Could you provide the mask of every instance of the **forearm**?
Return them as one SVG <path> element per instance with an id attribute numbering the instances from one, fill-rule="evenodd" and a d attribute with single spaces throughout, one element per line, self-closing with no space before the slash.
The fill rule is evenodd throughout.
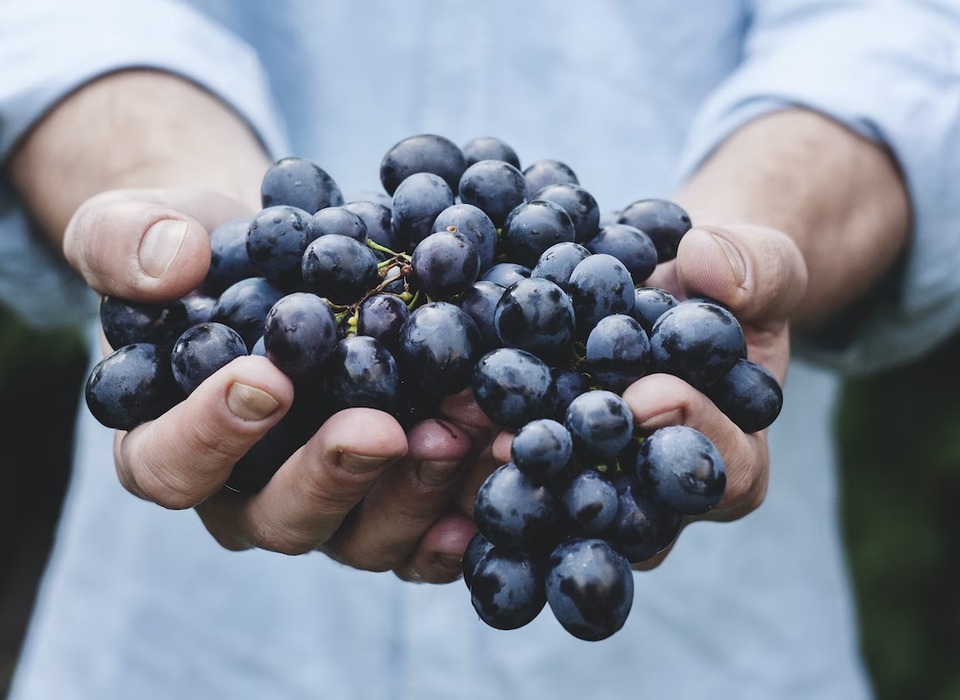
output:
<path id="1" fill-rule="evenodd" d="M 10 159 L 9 170 L 12 183 L 39 224 L 59 246 L 66 224 L 83 200 L 106 190 L 133 187 L 194 187 L 214 189 L 248 203 L 254 209 L 259 206 L 259 182 L 269 162 L 263 148 L 246 123 L 218 99 L 193 84 L 169 74 L 143 70 L 115 73 L 91 83 L 64 100 L 32 130 Z"/>
<path id="2" fill-rule="evenodd" d="M 800 109 L 774 113 L 745 125 L 716 150 L 675 197 L 691 214 L 695 223 L 711 224 L 752 223 L 782 230 L 797 243 L 805 260 L 809 278 L 806 294 L 793 313 L 793 320 L 801 324 L 812 323 L 846 306 L 877 284 L 903 250 L 908 236 L 910 215 L 907 194 L 898 169 L 888 152 L 821 115 Z"/>

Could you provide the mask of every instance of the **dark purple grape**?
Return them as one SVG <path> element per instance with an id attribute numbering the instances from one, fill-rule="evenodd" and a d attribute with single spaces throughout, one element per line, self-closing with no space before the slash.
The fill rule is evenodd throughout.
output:
<path id="1" fill-rule="evenodd" d="M 254 277 L 238 281 L 226 289 L 217 300 L 210 317 L 211 321 L 223 323 L 237 331 L 250 350 L 264 332 L 264 324 L 267 314 L 271 308 L 286 293 L 261 277 Z"/>
<path id="2" fill-rule="evenodd" d="M 631 275 L 623 263 L 613 256 L 601 253 L 592 254 L 578 264 L 571 274 L 568 287 L 574 306 L 578 330 L 585 338 L 589 332 L 603 317 L 617 313 L 630 314 L 634 303 L 634 285 Z"/>
<path id="3" fill-rule="evenodd" d="M 393 414 L 397 411 L 399 405 L 400 373 L 394 357 L 384 345 L 374 338 L 365 336 L 351 336 L 340 340 L 323 369 L 323 392 L 329 398 L 333 411 L 351 407 L 365 407 L 378 409 Z"/>
<path id="4" fill-rule="evenodd" d="M 523 554 L 502 552 L 496 547 L 483 556 L 475 568 L 470 589 L 472 605 L 483 622 L 496 629 L 505 630 L 519 629 L 536 618 L 545 606 L 546 598 L 542 571 L 532 560 Z"/>
<path id="5" fill-rule="evenodd" d="M 555 418 L 560 421 L 564 421 L 568 407 L 574 398 L 588 391 L 592 388 L 588 377 L 578 370 L 571 368 L 556 368 L 552 370 L 556 394 L 556 407 Z"/>
<path id="6" fill-rule="evenodd" d="M 448 185 L 440 176 L 430 173 L 413 173 L 401 183 L 393 194 L 392 219 L 392 227 L 393 237 L 404 251 L 412 251 L 433 229 L 433 223 L 439 214 L 454 203 L 454 193 Z"/>
<path id="7" fill-rule="evenodd" d="M 171 366 L 174 378 L 181 390 L 187 394 L 192 393 L 204 380 L 236 358 L 247 355 L 249 350 L 239 333 L 222 323 L 207 322 L 195 325 L 185 331 L 175 343 L 171 352 Z"/>
<path id="8" fill-rule="evenodd" d="M 293 289 L 300 285 L 300 274 L 301 260 L 308 245 L 315 237 L 309 229 L 310 213 L 287 204 L 267 208 L 258 213 L 249 224 L 246 242 L 247 253 L 252 264 L 260 276 L 264 277 L 276 285 L 289 289 Z"/>
<path id="9" fill-rule="evenodd" d="M 369 336 L 377 339 L 392 351 L 396 349 L 399 341 L 400 329 L 410 314 L 409 309 L 401 298 L 393 294 L 378 293 L 364 299 L 357 312 L 357 334 L 365 336 Z"/>
<path id="10" fill-rule="evenodd" d="M 486 478 L 477 493 L 474 510 L 474 519 L 480 532 L 496 547 L 509 551 L 521 551 L 531 553 L 547 551 L 555 545 L 557 534 L 558 502 L 547 486 L 523 473 L 511 462 L 499 467 Z"/>
<path id="11" fill-rule="evenodd" d="M 473 368 L 480 350 L 480 333 L 472 318 L 456 306 L 448 302 L 439 301 L 425 304 L 415 309 L 402 327 L 396 358 L 405 379 L 425 393 L 437 397 L 456 393 L 469 385 Z"/>
<path id="12" fill-rule="evenodd" d="M 556 362 L 570 356 L 575 335 L 575 319 L 572 301 L 560 287 L 547 279 L 530 277 L 522 279 L 504 290 L 495 308 L 494 323 L 498 338 L 504 346 L 520 348 L 534 354 L 548 362 Z"/>
<path id="13" fill-rule="evenodd" d="M 618 223 L 626 224 L 641 230 L 649 236 L 656 249 L 659 263 L 675 259 L 680 239 L 691 227 L 691 220 L 687 212 L 674 202 L 662 199 L 644 199 L 633 202 L 622 210 L 618 217 Z"/>
<path id="14" fill-rule="evenodd" d="M 637 474 L 641 482 L 650 485 L 657 498 L 678 512 L 687 515 L 700 515 L 712 509 L 722 498 L 726 483 L 725 465 L 722 456 L 710 440 L 700 432 L 688 426 L 677 425 L 664 427 L 656 430 L 645 439 L 640 447 L 636 462 Z"/>
<path id="15" fill-rule="evenodd" d="M 706 388 L 705 392 L 718 408 L 742 430 L 747 433 L 752 433 L 769 427 L 778 416 L 782 408 L 783 400 L 782 388 L 774 375 L 762 365 L 741 357 L 730 370 Z"/>
<path id="16" fill-rule="evenodd" d="M 616 515 L 604 537 L 633 564 L 646 561 L 667 547 L 679 534 L 683 520 L 681 514 L 639 486 L 636 476 L 625 475 L 616 481 L 617 501 Z"/>
<path id="17" fill-rule="evenodd" d="M 742 357 L 746 357 L 746 345 L 740 324 L 730 311 L 714 303 L 688 300 L 663 313 L 654 325 L 650 335 L 651 370 L 679 376 L 696 388 L 704 389 L 725 374 Z"/>
<path id="18" fill-rule="evenodd" d="M 500 341 L 494 322 L 496 307 L 504 291 L 503 287 L 490 281 L 478 280 L 460 295 L 454 302 L 474 320 L 480 332 L 482 349 L 485 352 L 500 346 Z"/>
<path id="19" fill-rule="evenodd" d="M 331 176 L 316 164 L 306 159 L 298 157 L 287 157 L 277 161 L 269 167 L 263 178 L 261 185 L 261 201 L 263 208 L 280 205 L 292 206 L 306 211 L 308 215 L 328 206 L 337 206 L 343 204 L 343 198 L 341 190 Z"/>
<path id="20" fill-rule="evenodd" d="M 529 267 L 512 262 L 501 262 L 495 264 L 488 269 L 481 275 L 480 279 L 494 283 L 505 288 L 520 280 L 531 276 L 531 270 Z"/>
<path id="21" fill-rule="evenodd" d="M 566 184 L 579 185 L 579 180 L 571 167 L 562 161 L 551 159 L 540 159 L 530 164 L 522 171 L 531 194 L 537 192 L 550 185 L 557 184 Z"/>
<path id="22" fill-rule="evenodd" d="M 531 271 L 530 276 L 548 279 L 566 291 L 568 290 L 570 276 L 576 266 L 590 255 L 590 251 L 579 243 L 571 242 L 561 242 L 550 247 L 541 254 L 537 262 Z"/>
<path id="23" fill-rule="evenodd" d="M 488 541 L 478 530 L 471 539 L 464 552 L 462 565 L 463 571 L 463 579 L 468 589 L 471 588 L 472 578 L 477 566 L 484 556 L 494 548 L 493 544 Z"/>
<path id="24" fill-rule="evenodd" d="M 354 239 L 362 243 L 366 242 L 368 234 L 366 222 L 357 214 L 344 206 L 334 206 L 322 209 L 313 214 L 308 220 L 308 231 L 312 240 L 321 236 L 331 234 L 343 235 Z"/>
<path id="25" fill-rule="evenodd" d="M 232 284 L 244 278 L 258 276 L 260 274 L 251 262 L 247 252 L 246 243 L 248 231 L 252 217 L 244 217 L 226 221 L 215 227 L 210 233 L 211 256 L 210 265 L 201 288 L 210 295 L 217 295 Z"/>
<path id="26" fill-rule="evenodd" d="M 563 513 L 573 525 L 575 532 L 581 536 L 600 536 L 613 522 L 618 512 L 618 496 L 616 488 L 609 480 L 594 469 L 587 468 L 571 478 L 564 489 L 561 500 Z"/>
<path id="27" fill-rule="evenodd" d="M 651 239 L 641 230 L 624 224 L 615 224 L 603 228 L 591 239 L 584 244 L 592 254 L 605 253 L 613 256 L 620 260 L 630 272 L 634 285 L 641 285 L 650 277 L 657 265 L 657 252 Z"/>
<path id="28" fill-rule="evenodd" d="M 570 218 L 560 206 L 551 202 L 537 200 L 533 200 L 519 205 L 508 214 L 502 226 L 498 249 L 509 260 L 531 267 L 536 265 L 542 253 L 550 247 L 560 242 L 574 242 L 574 229 Z"/>
<path id="29" fill-rule="evenodd" d="M 301 270 L 304 284 L 308 290 L 337 304 L 349 304 L 357 302 L 370 290 L 376 287 L 380 282 L 377 259 L 372 250 L 363 244 L 349 237 L 337 234 L 328 234 L 313 240 L 307 247 L 302 257 Z"/>
<path id="30" fill-rule="evenodd" d="M 118 348 L 99 361 L 91 372 L 85 385 L 85 401 L 92 415 L 104 426 L 119 430 L 130 430 L 143 423 L 157 418 L 184 398 L 173 377 L 169 352 L 151 343 L 135 343 Z"/>
<path id="31" fill-rule="evenodd" d="M 263 336 L 266 354 L 273 364 L 290 377 L 297 377 L 318 373 L 332 354 L 337 343 L 337 324 L 332 310 L 325 300 L 310 292 L 294 292 L 276 301 L 266 316 Z"/>
<path id="32" fill-rule="evenodd" d="M 532 479 L 538 481 L 550 476 L 564 471 L 570 464 L 573 450 L 572 438 L 564 426 L 558 422 L 548 418 L 541 418 L 528 422 L 518 430 L 511 443 L 511 458 L 517 468 Z"/>
<path id="33" fill-rule="evenodd" d="M 633 317 L 623 314 L 612 314 L 601 319 L 590 332 L 587 338 L 582 369 L 589 373 L 595 383 L 616 393 L 621 393 L 631 384 L 647 373 L 650 353 L 648 336 L 639 323 Z"/>
<path id="34" fill-rule="evenodd" d="M 588 641 L 598 641 L 609 637 L 622 628 L 632 607 L 634 591 L 633 575 L 627 560 L 604 540 L 575 538 L 560 544 L 549 557 L 545 584 L 548 603 L 558 622 L 573 636 Z"/>
<path id="35" fill-rule="evenodd" d="M 514 166 L 502 160 L 482 160 L 471 165 L 463 172 L 457 189 L 461 202 L 476 206 L 487 214 L 496 227 L 501 227 L 511 210 L 528 200 L 528 188 L 523 174 Z"/>
<path id="36" fill-rule="evenodd" d="M 573 439 L 575 451 L 588 463 L 601 463 L 614 460 L 633 438 L 634 425 L 632 412 L 624 399 L 611 391 L 596 389 L 584 393 L 574 399 L 568 408 L 564 422 Z"/>
<path id="37" fill-rule="evenodd" d="M 637 320 L 648 334 L 652 331 L 652 327 L 661 315 L 678 304 L 678 300 L 671 294 L 665 290 L 657 287 L 638 287 L 635 291 L 635 299 L 633 308 L 630 315 Z"/>
<path id="38" fill-rule="evenodd" d="M 415 248 L 411 258 L 410 265 L 418 287 L 422 291 L 432 300 L 448 300 L 467 290 L 477 279 L 480 268 L 480 260 L 475 247 L 468 237 L 456 230 L 443 230 L 427 235 Z"/>
<path id="39" fill-rule="evenodd" d="M 117 349 L 126 345 L 137 343 L 151 343 L 169 351 L 178 337 L 191 324 L 187 307 L 182 299 L 160 302 L 137 302 L 113 296 L 104 296 L 100 302 L 99 315 L 103 333 L 111 348 Z"/>
<path id="40" fill-rule="evenodd" d="M 556 394 L 550 369 L 541 359 L 526 351 L 514 348 L 498 348 L 487 353 L 477 361 L 473 372 L 472 387 L 475 401 L 493 423 L 514 431 L 534 419 L 551 417 L 555 414 Z"/>
<path id="41" fill-rule="evenodd" d="M 398 250 L 399 245 L 393 236 L 392 225 L 392 207 L 378 201 L 362 200 L 357 200 L 343 204 L 343 208 L 359 216 L 366 226 L 367 238 L 377 244 L 392 250 Z"/>
<path id="42" fill-rule="evenodd" d="M 480 259 L 480 271 L 486 270 L 493 264 L 497 246 L 498 236 L 496 228 L 489 216 L 477 207 L 470 204 L 458 203 L 446 208 L 437 215 L 432 227 L 433 232 L 446 230 L 453 228 L 467 237 L 475 247 Z"/>
<path id="43" fill-rule="evenodd" d="M 389 149 L 382 160 L 380 167 L 380 181 L 387 193 L 393 196 L 401 183 L 409 176 L 418 173 L 429 173 L 439 176 L 447 184 L 451 191 L 456 191 L 460 178 L 466 167 L 465 159 L 459 147 L 447 138 L 433 134 L 418 134 L 401 140 Z"/>
<path id="44" fill-rule="evenodd" d="M 502 160 L 519 169 L 520 163 L 518 155 L 511 146 L 499 138 L 488 136 L 481 136 L 470 139 L 460 147 L 464 156 L 467 167 L 482 160 Z"/>
<path id="45" fill-rule="evenodd" d="M 217 299 L 204 293 L 198 291 L 194 291 L 180 298 L 187 311 L 188 327 L 209 321 Z"/>
<path id="46" fill-rule="evenodd" d="M 597 201 L 591 193 L 579 185 L 568 183 L 558 183 L 548 185 L 535 193 L 531 199 L 549 201 L 561 206 L 570 218 L 574 228 L 576 242 L 583 243 L 596 236 L 599 231 L 600 211 Z"/>

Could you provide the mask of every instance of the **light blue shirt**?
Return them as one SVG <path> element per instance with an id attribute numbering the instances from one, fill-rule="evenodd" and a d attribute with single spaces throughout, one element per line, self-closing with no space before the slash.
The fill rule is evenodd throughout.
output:
<path id="1" fill-rule="evenodd" d="M 513 145 L 524 164 L 546 156 L 568 162 L 605 209 L 615 209 L 643 196 L 665 196 L 733 130 L 755 116 L 796 103 L 824 111 L 862 134 L 890 145 L 904 171 L 914 206 L 915 237 L 895 293 L 873 306 L 855 341 L 838 352 L 809 348 L 820 359 L 854 372 L 913 358 L 955 329 L 960 318 L 960 199 L 952 191 L 960 177 L 960 13 L 943 1 L 741 0 L 516 3 L 505 0 L 375 2 L 57 1 L 0 4 L 0 147 L 3 153 L 65 92 L 116 67 L 146 65 L 185 74 L 224 99 L 248 120 L 274 155 L 298 154 L 317 160 L 349 195 L 377 188 L 379 161 L 391 144 L 413 133 L 435 132 L 462 143 L 472 136 L 495 134 Z M 754 514 L 732 524 L 697 524 L 686 530 L 663 566 L 637 575 L 635 604 L 624 629 L 603 643 L 584 643 L 563 632 L 547 610 L 520 631 L 498 632 L 478 621 L 463 583 L 429 587 L 341 567 L 319 554 L 296 557 L 220 550 L 193 512 L 168 512 L 126 494 L 114 476 L 109 433 L 81 410 L 77 462 L 56 543 L 11 698 L 351 698 L 696 698 L 856 700 L 870 695 L 857 650 L 856 629 L 837 521 L 837 495 L 829 430 L 837 379 L 826 371 L 795 361 L 786 385 L 786 407 L 770 434 L 772 466 L 768 499 Z M 30 233 L 11 193 L 0 198 L 0 295 L 39 322 L 75 321 L 93 308 Z"/>

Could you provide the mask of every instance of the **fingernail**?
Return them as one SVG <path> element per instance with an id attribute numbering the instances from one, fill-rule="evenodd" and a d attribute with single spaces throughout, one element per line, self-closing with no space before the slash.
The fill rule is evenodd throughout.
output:
<path id="1" fill-rule="evenodd" d="M 738 286 L 744 283 L 746 271 L 745 264 L 743 259 L 736 247 L 723 237 L 715 234 L 711 234 L 714 239 L 728 260 L 736 282 Z"/>
<path id="2" fill-rule="evenodd" d="M 186 221 L 170 219 L 164 219 L 153 224 L 145 233 L 141 241 L 139 251 L 139 258 L 141 267 L 150 277 L 159 278 L 163 276 L 177 255 L 185 238 L 188 225 Z"/>
<path id="3" fill-rule="evenodd" d="M 280 404 L 274 397 L 261 389 L 240 383 L 234 383 L 228 390 L 226 401 L 229 410 L 236 416 L 247 421 L 258 421 L 266 418 L 276 411 Z"/>
<path id="4" fill-rule="evenodd" d="M 417 476 L 420 481 L 426 485 L 431 486 L 440 486 L 447 482 L 458 472 L 460 463 L 457 461 L 424 461 L 419 464 L 417 468 Z"/>
<path id="5" fill-rule="evenodd" d="M 444 568 L 452 570 L 461 570 L 463 563 L 463 559 L 460 555 L 439 553 L 435 556 L 438 562 Z"/>
<path id="6" fill-rule="evenodd" d="M 339 460 L 339 466 L 349 472 L 357 474 L 363 474 L 383 466 L 386 461 L 384 457 L 361 455 L 350 453 L 340 453 Z"/>
<path id="7" fill-rule="evenodd" d="M 683 411 L 680 409 L 674 409 L 669 411 L 652 416 L 638 422 L 638 426 L 641 430 L 650 431 L 672 425 L 680 425 L 683 421 Z"/>

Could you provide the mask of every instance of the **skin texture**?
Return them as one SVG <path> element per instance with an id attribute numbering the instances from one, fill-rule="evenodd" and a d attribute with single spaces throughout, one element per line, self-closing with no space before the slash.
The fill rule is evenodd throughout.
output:
<path id="1" fill-rule="evenodd" d="M 185 400 L 160 418 L 116 437 L 115 461 L 119 479 L 131 493 L 171 509 L 195 508 L 211 535 L 227 549 L 262 548 L 293 555 L 318 549 L 349 566 L 394 573 L 408 581 L 447 582 L 459 576 L 461 556 L 476 528 L 470 519 L 475 491 L 496 465 L 509 459 L 510 433 L 498 434 L 466 392 L 443 401 L 443 420 L 428 420 L 406 434 L 391 416 L 369 409 L 349 409 L 334 416 L 288 461 L 260 494 L 242 497 L 221 488 L 235 461 L 282 417 L 293 400 L 293 386 L 263 357 L 242 357 L 221 369 Z M 208 231 L 221 222 L 259 209 L 259 182 L 270 161 L 245 123 L 210 95 L 181 79 L 149 71 L 132 71 L 104 77 L 68 97 L 26 137 L 9 164 L 9 175 L 37 221 L 96 292 L 145 301 L 176 298 L 196 287 L 209 263 Z M 683 238 L 676 260 L 659 266 L 648 282 L 682 296 L 704 294 L 727 304 L 744 325 L 750 358 L 767 366 L 783 383 L 789 358 L 790 323 L 816 323 L 873 287 L 903 249 L 908 228 L 908 203 L 895 165 L 884 151 L 814 113 L 790 109 L 747 124 L 716 151 L 674 199 L 690 212 L 697 227 Z M 721 505 L 705 517 L 721 520 L 740 518 L 763 502 L 769 468 L 766 433 L 744 434 L 696 390 L 673 376 L 653 375 L 638 380 L 624 394 L 641 429 L 683 422 L 713 439 L 727 463 L 728 485 Z M 656 566 L 663 554 L 643 566 Z"/>

